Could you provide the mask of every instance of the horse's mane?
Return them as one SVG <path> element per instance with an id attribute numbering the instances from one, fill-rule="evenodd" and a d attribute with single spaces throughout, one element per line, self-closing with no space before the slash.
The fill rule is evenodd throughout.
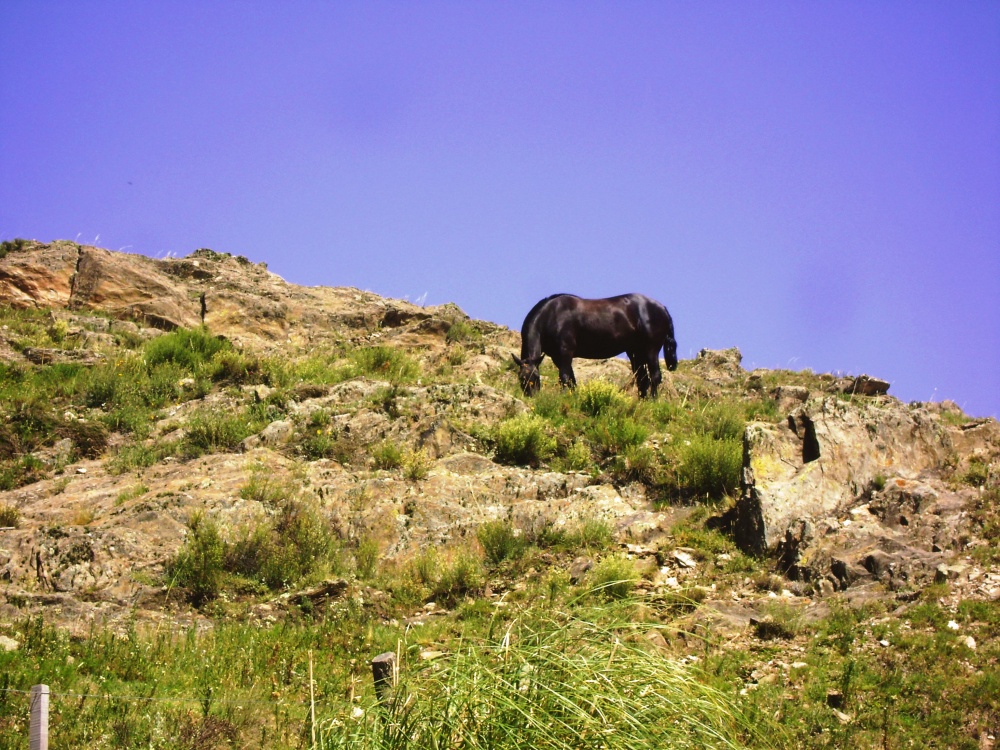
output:
<path id="1" fill-rule="evenodd" d="M 542 299 L 533 306 L 525 318 L 522 326 L 522 330 L 529 325 L 537 316 L 546 303 L 557 297 L 568 296 L 576 296 L 566 293 L 557 293 L 548 296 Z"/>

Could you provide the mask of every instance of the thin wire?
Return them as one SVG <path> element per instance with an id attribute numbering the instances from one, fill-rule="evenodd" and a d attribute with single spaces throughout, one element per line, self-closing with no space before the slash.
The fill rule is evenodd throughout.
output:
<path id="1" fill-rule="evenodd" d="M 198 703 L 204 702 L 203 698 L 173 697 L 151 697 L 93 693 L 80 694 L 74 693 L 48 692 L 50 698 L 62 697 L 107 699 L 112 700 L 155 702 L 164 703 L 175 703 L 179 702 Z M 213 704 L 248 706 L 259 705 L 292 705 L 305 706 L 308 702 L 302 701 L 286 701 L 282 702 L 270 701 L 212 700 Z M 0 692 L 14 693 L 30 695 L 32 691 L 9 688 L 0 688 Z"/>

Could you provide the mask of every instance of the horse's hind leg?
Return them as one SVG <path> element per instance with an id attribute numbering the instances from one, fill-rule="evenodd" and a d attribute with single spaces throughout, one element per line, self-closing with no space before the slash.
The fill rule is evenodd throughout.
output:
<path id="1" fill-rule="evenodd" d="M 645 398 L 650 387 L 649 373 L 646 362 L 641 356 L 627 353 L 639 392 L 640 398 Z"/>
<path id="2" fill-rule="evenodd" d="M 647 359 L 643 366 L 646 371 L 646 376 L 650 385 L 651 394 L 651 398 L 656 399 L 659 385 L 662 381 L 662 375 L 658 355 L 659 350 L 655 349 L 651 353 L 647 353 Z"/>

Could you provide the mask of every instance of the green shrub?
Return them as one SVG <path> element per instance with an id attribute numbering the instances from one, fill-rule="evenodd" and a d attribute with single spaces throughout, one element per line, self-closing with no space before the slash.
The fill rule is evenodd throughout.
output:
<path id="1" fill-rule="evenodd" d="M 252 470 L 245 485 L 240 489 L 239 494 L 242 499 L 257 502 L 270 509 L 278 509 L 284 501 L 294 493 L 294 489 L 285 482 L 277 478 L 266 468 L 259 467 Z"/>
<path id="2" fill-rule="evenodd" d="M 191 415 L 185 434 L 183 452 L 188 457 L 196 457 L 210 452 L 235 450 L 245 438 L 262 430 L 280 414 L 265 404 L 255 404 L 238 411 L 217 411 L 209 409 L 203 409 Z"/>
<path id="3" fill-rule="evenodd" d="M 363 580 L 370 580 L 375 576 L 380 558 L 380 551 L 378 542 L 372 537 L 367 535 L 358 539 L 354 550 L 355 568 L 358 577 Z"/>
<path id="4" fill-rule="evenodd" d="M 85 458 L 95 458 L 101 455 L 107 447 L 109 436 L 107 428 L 101 423 L 96 421 L 82 422 L 75 420 L 67 420 L 59 430 L 59 434 L 64 435 L 72 440 L 76 453 Z"/>
<path id="5" fill-rule="evenodd" d="M 174 454 L 178 447 L 178 443 L 174 441 L 148 445 L 144 443 L 128 443 L 119 448 L 117 453 L 106 465 L 108 472 L 113 475 L 118 475 L 130 471 L 150 467 L 166 457 Z"/>
<path id="6" fill-rule="evenodd" d="M 258 384 L 264 382 L 268 379 L 264 364 L 258 357 L 231 349 L 225 349 L 220 351 L 213 356 L 209 365 L 209 376 L 212 381 L 238 385 L 243 384 Z"/>
<path id="7" fill-rule="evenodd" d="M 221 588 L 224 570 L 225 544 L 216 521 L 201 511 L 194 511 L 187 522 L 189 532 L 183 547 L 169 567 L 168 571 L 173 583 L 186 589 L 193 604 L 199 606 L 217 597 Z"/>
<path id="8" fill-rule="evenodd" d="M 696 431 L 702 434 L 706 434 L 719 441 L 732 440 L 742 440 L 746 421 L 742 402 L 721 402 L 709 402 L 697 416 L 694 426 Z"/>
<path id="9" fill-rule="evenodd" d="M 482 333 L 473 325 L 467 320 L 462 319 L 454 322 L 449 328 L 446 334 L 446 341 L 449 343 L 470 343 L 482 340 Z"/>
<path id="10" fill-rule="evenodd" d="M 439 575 L 439 560 L 437 550 L 433 547 L 428 547 L 416 555 L 413 559 L 411 563 L 414 575 L 418 582 L 424 586 L 431 587 L 437 582 Z"/>
<path id="11" fill-rule="evenodd" d="M 122 505 L 130 500 L 138 498 L 148 493 L 150 489 L 147 485 L 140 483 L 122 491 L 116 496 L 115 503 L 116 506 Z"/>
<path id="12" fill-rule="evenodd" d="M 616 413 L 607 412 L 593 420 L 587 430 L 587 435 L 606 455 L 614 455 L 624 453 L 628 448 L 638 446 L 645 442 L 648 437 L 648 428 L 633 417 Z"/>
<path id="13" fill-rule="evenodd" d="M 493 439 L 496 460 L 502 463 L 520 465 L 537 466 L 552 456 L 556 448 L 556 440 L 546 434 L 546 421 L 535 415 L 523 414 L 500 422 L 493 430 Z"/>
<path id="14" fill-rule="evenodd" d="M 143 348 L 146 363 L 151 367 L 164 362 L 171 362 L 178 365 L 193 373 L 219 352 L 230 345 L 226 341 L 209 333 L 205 327 L 190 329 L 178 329 L 150 340 Z"/>
<path id="15" fill-rule="evenodd" d="M 393 384 L 388 387 L 377 389 L 371 398 L 372 405 L 383 412 L 392 419 L 398 419 L 402 414 L 399 403 L 399 397 L 402 395 L 403 391 L 398 384 Z"/>
<path id="16" fill-rule="evenodd" d="M 588 471 L 594 464 L 594 458 L 586 444 L 583 440 L 574 440 L 572 445 L 566 449 L 566 454 L 563 458 L 562 463 L 562 469 L 565 471 Z"/>
<path id="17" fill-rule="evenodd" d="M 621 481 L 633 481 L 651 484 L 657 480 L 660 468 L 656 453 L 651 447 L 644 445 L 631 445 L 626 448 L 623 455 L 617 456 L 612 464 L 612 473 Z"/>
<path id="18" fill-rule="evenodd" d="M 596 551 L 607 549 L 613 541 L 614 537 L 612 527 L 606 520 L 597 518 L 585 518 L 576 527 L 566 532 L 564 542 L 571 549 L 583 548 Z"/>
<path id="19" fill-rule="evenodd" d="M 408 479 L 412 481 L 419 481 L 427 478 L 431 467 L 432 463 L 425 449 L 421 448 L 416 450 L 408 450 L 403 454 L 402 463 L 403 474 Z"/>
<path id="20" fill-rule="evenodd" d="M 358 349 L 352 353 L 352 359 L 362 374 L 383 378 L 395 383 L 410 382 L 416 380 L 420 373 L 420 368 L 416 361 L 401 350 L 390 346 L 377 346 Z"/>
<path id="21" fill-rule="evenodd" d="M 518 531 L 509 520 L 495 520 L 485 522 L 477 529 L 477 537 L 484 550 L 486 560 L 488 564 L 495 566 L 507 560 L 516 560 L 522 556 L 527 546 L 525 538 Z"/>
<path id="22" fill-rule="evenodd" d="M 31 244 L 31 241 L 23 238 L 16 238 L 13 240 L 7 240 L 0 242 L 0 260 L 10 253 L 19 252 L 23 250 Z"/>
<path id="23" fill-rule="evenodd" d="M 29 454 L 12 461 L 0 461 L 0 491 L 12 490 L 48 478 L 48 474 L 43 463 L 34 456 Z"/>
<path id="24" fill-rule="evenodd" d="M 235 542 L 227 548 L 225 566 L 227 571 L 261 583 L 272 589 L 286 588 L 308 577 L 317 575 L 339 565 L 336 542 L 327 524 L 314 505 L 303 500 L 293 498 L 285 500 L 275 517 L 261 520 L 241 529 Z"/>
<path id="25" fill-rule="evenodd" d="M 967 468 L 958 478 L 963 483 L 973 487 L 984 487 L 990 479 L 990 465 L 981 459 L 977 458 L 971 459 Z"/>
<path id="26" fill-rule="evenodd" d="M 469 550 L 461 549 L 453 552 L 450 558 L 444 563 L 439 566 L 437 578 L 432 586 L 432 594 L 438 602 L 447 606 L 453 605 L 469 594 L 480 591 L 485 583 L 485 577 L 481 560 Z"/>
<path id="27" fill-rule="evenodd" d="M 707 436 L 694 436 L 678 448 L 677 482 L 680 490 L 687 495 L 717 499 L 736 491 L 739 486 L 742 463 L 742 442 L 733 439 L 717 440 Z"/>
<path id="28" fill-rule="evenodd" d="M 612 411 L 621 411 L 629 405 L 630 399 L 622 390 L 615 385 L 602 379 L 587 381 L 576 388 L 576 399 L 580 409 L 584 414 L 593 417 Z"/>
<path id="29" fill-rule="evenodd" d="M 595 565 L 587 575 L 587 584 L 590 591 L 610 599 L 623 599 L 630 595 L 639 576 L 632 561 L 623 557 L 611 556 L 603 559 Z"/>
<path id="30" fill-rule="evenodd" d="M 562 619 L 522 624 L 519 619 L 494 640 L 463 639 L 441 659 L 405 671 L 392 703 L 381 710 L 370 697 L 366 716 L 352 719 L 356 705 L 345 705 L 334 719 L 322 727 L 321 747 L 378 750 L 417 748 L 461 748 L 465 750 L 499 750 L 600 748 L 604 750 L 662 750 L 666 748 L 766 748 L 783 746 L 770 716 L 740 706 L 741 701 L 728 690 L 714 689 L 679 660 L 653 656 L 638 642 L 616 630 L 586 621 Z"/>
<path id="31" fill-rule="evenodd" d="M 21 514 L 19 509 L 13 505 L 4 503 L 0 505 L 0 527 L 9 527 L 18 528 L 20 525 Z"/>
<path id="32" fill-rule="evenodd" d="M 398 468 L 402 465 L 404 455 L 402 450 L 397 443 L 391 440 L 384 440 L 374 446 L 372 450 L 372 458 L 375 469 L 390 470 Z"/>

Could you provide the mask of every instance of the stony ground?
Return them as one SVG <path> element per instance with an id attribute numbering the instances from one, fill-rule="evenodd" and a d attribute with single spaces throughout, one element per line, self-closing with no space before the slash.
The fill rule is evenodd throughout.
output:
<path id="1" fill-rule="evenodd" d="M 110 429 L 100 449 L 81 456 L 79 437 L 42 440 L 30 453 L 33 480 L 0 492 L 0 506 L 14 522 L 0 530 L 0 619 L 8 624 L 34 614 L 75 634 L 169 623 L 212 628 L 220 613 L 263 624 L 354 597 L 403 626 L 439 618 L 478 598 L 501 607 L 547 585 L 582 585 L 606 556 L 628 560 L 636 576 L 630 588 L 648 610 L 672 624 L 646 634 L 655 647 L 698 661 L 710 640 L 716 661 L 734 652 L 759 654 L 744 676 L 744 692 L 775 683 L 802 692 L 818 633 L 805 626 L 878 604 L 854 656 L 881 660 L 893 647 L 887 623 L 907 621 L 932 596 L 940 610 L 958 617 L 971 602 L 999 602 L 997 476 L 1000 430 L 995 420 L 967 417 L 953 403 L 902 404 L 878 378 L 741 369 L 739 351 L 703 352 L 666 379 L 659 407 L 677 414 L 621 455 L 592 456 L 575 468 L 571 459 L 584 438 L 558 426 L 551 460 L 500 461 L 496 426 L 551 409 L 550 427 L 575 407 L 550 384 L 546 402 L 521 398 L 508 363 L 520 344 L 516 332 L 465 316 L 455 305 L 426 308 L 356 290 L 290 286 L 257 263 L 204 250 L 182 259 L 154 260 L 65 243 L 19 245 L 0 259 L 0 358 L 9 377 L 69 366 L 124 368 L 146 343 L 176 328 L 205 326 L 245 355 L 297 364 L 296 377 L 278 384 L 185 378 L 172 385 L 176 398 L 152 411 L 143 430 Z M 171 581 L 171 566 L 193 537 L 192 514 L 203 512 L 230 535 L 271 517 L 289 497 L 316 510 L 355 562 L 346 569 L 278 590 L 227 590 L 211 607 L 197 606 Z M 448 600 L 429 591 L 403 605 L 382 571 L 417 565 L 433 550 L 445 558 L 462 550 L 484 554 L 480 528 L 492 521 L 534 541 L 601 522 L 612 534 L 602 547 L 536 545 L 522 561 L 493 566 L 468 598 Z M 685 430 L 715 403 L 750 404 L 757 417 L 740 426 L 742 453 L 739 481 L 729 493 L 705 500 L 671 485 L 672 455 L 699 436 Z M 257 414 L 254 430 L 228 446 L 184 453 L 205 414 Z M 340 375 L 358 350 L 384 347 L 403 352 L 416 367 L 409 378 L 387 370 Z M 110 407 L 64 400 L 53 405 L 53 425 L 108 423 Z M 578 363 L 578 379 L 631 387 L 625 361 Z M 958 646 L 977 647 L 967 626 L 949 630 Z M 27 466 L 11 441 L 5 461 Z M 8 419 L 20 401 L 9 389 Z M 832 696 L 829 708 L 852 720 Z M 978 746 L 992 746 L 985 729 Z"/>

